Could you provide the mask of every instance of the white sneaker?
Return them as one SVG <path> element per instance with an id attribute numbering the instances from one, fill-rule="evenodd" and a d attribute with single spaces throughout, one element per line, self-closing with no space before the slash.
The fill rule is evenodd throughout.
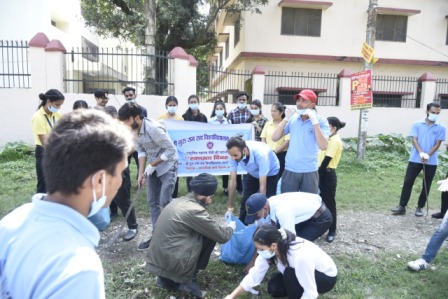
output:
<path id="1" fill-rule="evenodd" d="M 430 265 L 423 259 L 421 258 L 414 261 L 412 261 L 408 263 L 408 267 L 412 269 L 413 270 L 417 271 L 427 269 L 429 269 Z"/>

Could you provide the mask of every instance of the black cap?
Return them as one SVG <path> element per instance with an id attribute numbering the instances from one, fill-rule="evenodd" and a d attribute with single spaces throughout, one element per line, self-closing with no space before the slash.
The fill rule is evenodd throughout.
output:
<path id="1" fill-rule="evenodd" d="M 190 183 L 191 190 L 197 194 L 197 195 L 208 196 L 214 195 L 217 189 L 218 184 L 218 180 L 212 175 L 206 173 L 202 173 L 192 179 Z"/>

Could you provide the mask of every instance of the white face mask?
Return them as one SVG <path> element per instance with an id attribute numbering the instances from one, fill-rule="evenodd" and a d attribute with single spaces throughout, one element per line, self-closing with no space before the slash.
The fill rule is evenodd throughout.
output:
<path id="1" fill-rule="evenodd" d="M 224 110 L 215 110 L 215 115 L 219 117 L 223 116 L 224 114 Z"/>
<path id="2" fill-rule="evenodd" d="M 260 114 L 260 110 L 258 109 L 250 109 L 251 114 L 254 116 L 256 116 Z"/>
<path id="3" fill-rule="evenodd" d="M 242 110 L 243 109 L 245 109 L 247 105 L 245 102 L 241 102 L 243 103 L 238 103 L 238 108 Z"/>
<path id="4" fill-rule="evenodd" d="M 136 99 L 131 99 L 126 101 L 129 103 L 136 103 Z"/>
<path id="5" fill-rule="evenodd" d="M 199 104 L 195 103 L 193 104 L 189 104 L 190 109 L 193 110 L 198 110 Z"/>
<path id="6" fill-rule="evenodd" d="M 264 223 L 268 223 L 271 224 L 271 219 L 269 214 L 266 215 L 264 210 L 263 214 L 263 218 L 261 218 L 255 221 L 255 224 L 258 226 Z"/>
<path id="7" fill-rule="evenodd" d="M 299 116 L 303 115 L 307 109 L 300 109 L 296 108 L 296 112 L 297 112 Z"/>
<path id="8" fill-rule="evenodd" d="M 170 113 L 175 113 L 177 110 L 177 106 L 167 106 L 167 111 Z"/>
<path id="9" fill-rule="evenodd" d="M 106 176 L 105 172 L 103 173 L 102 196 L 97 200 L 93 182 L 94 182 L 94 177 L 96 176 L 92 176 L 92 188 L 93 200 L 91 204 L 90 211 L 87 217 L 90 217 L 94 215 L 105 205 L 107 198 L 105 194 Z"/>
<path id="10" fill-rule="evenodd" d="M 263 258 L 268 259 L 270 259 L 275 256 L 275 250 L 274 252 L 270 252 L 269 249 L 265 249 L 267 250 L 257 250 L 258 254 Z"/>
<path id="11" fill-rule="evenodd" d="M 437 114 L 429 113 L 428 117 L 427 117 L 429 121 L 434 122 L 438 121 L 439 117 L 439 115 Z"/>

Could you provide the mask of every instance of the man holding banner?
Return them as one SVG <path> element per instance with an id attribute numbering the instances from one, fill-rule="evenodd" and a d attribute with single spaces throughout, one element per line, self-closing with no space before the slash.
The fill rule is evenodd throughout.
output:
<path id="1" fill-rule="evenodd" d="M 246 177 L 244 181 L 244 186 L 243 197 L 241 202 L 239 219 L 244 222 L 246 215 L 246 211 L 245 204 L 247 199 L 253 194 L 259 192 L 266 195 L 268 198 L 276 194 L 279 168 L 280 168 L 277 156 L 267 144 L 261 142 L 251 141 L 246 141 L 238 135 L 229 139 L 226 145 L 228 153 L 231 157 L 230 164 L 230 184 L 229 189 L 228 212 L 232 210 L 233 200 L 235 197 L 237 170 L 238 166 L 247 171 Z"/>

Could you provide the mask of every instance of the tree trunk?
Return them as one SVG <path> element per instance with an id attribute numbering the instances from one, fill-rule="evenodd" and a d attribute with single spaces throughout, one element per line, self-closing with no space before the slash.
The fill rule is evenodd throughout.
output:
<path id="1" fill-rule="evenodd" d="M 145 94 L 153 95 L 157 94 L 156 73 L 155 41 L 156 27 L 156 5 L 155 0 L 146 0 L 145 3 L 145 42 L 146 52 L 145 77 L 146 81 L 145 88 Z"/>

